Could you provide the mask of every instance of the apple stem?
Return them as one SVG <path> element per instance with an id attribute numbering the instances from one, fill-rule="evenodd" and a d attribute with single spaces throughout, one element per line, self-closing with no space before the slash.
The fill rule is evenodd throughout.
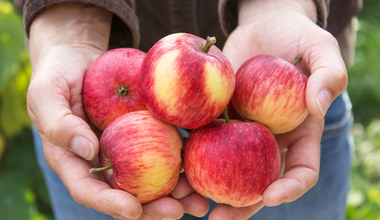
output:
<path id="1" fill-rule="evenodd" d="M 109 165 L 105 167 L 96 168 L 92 168 L 90 169 L 90 173 L 93 174 L 97 173 L 111 169 L 112 169 L 112 165 Z"/>
<path id="2" fill-rule="evenodd" d="M 293 62 L 293 66 L 294 64 L 295 66 L 300 63 L 301 63 L 303 59 L 301 55 L 297 55 L 294 60 Z"/>
<path id="3" fill-rule="evenodd" d="M 214 37 L 209 37 L 209 35 L 206 39 L 206 43 L 202 49 L 201 50 L 206 53 L 208 53 L 210 49 L 216 42 L 216 38 Z"/>
<path id="4" fill-rule="evenodd" d="M 228 123 L 230 122 L 228 112 L 228 107 L 226 107 L 223 111 L 223 115 L 227 124 Z"/>
<path id="5" fill-rule="evenodd" d="M 127 88 L 124 87 L 124 86 L 120 86 L 122 87 L 119 87 L 117 91 L 119 95 L 122 95 L 120 96 L 124 97 L 128 95 L 128 91 Z"/>

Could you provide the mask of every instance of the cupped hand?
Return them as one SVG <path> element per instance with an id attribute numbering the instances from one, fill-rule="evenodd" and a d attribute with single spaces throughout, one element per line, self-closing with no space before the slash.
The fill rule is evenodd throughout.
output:
<path id="1" fill-rule="evenodd" d="M 270 54 L 278 56 L 291 62 L 299 55 L 303 56 L 303 61 L 297 65 L 309 76 L 306 91 L 306 102 L 310 115 L 299 127 L 288 133 L 275 136 L 282 152 L 285 174 L 274 182 L 264 191 L 262 201 L 250 207 L 236 208 L 224 205 L 217 206 L 210 214 L 210 219 L 247 219 L 265 206 L 274 206 L 296 200 L 316 184 L 319 176 L 320 156 L 320 145 L 324 124 L 323 118 L 332 102 L 347 86 L 347 73 L 336 39 L 330 34 L 316 25 L 316 10 L 313 1 L 301 1 L 295 0 L 273 1 L 241 0 L 239 8 L 238 26 L 230 35 L 224 47 L 223 51 L 237 70 L 244 61 L 257 54 Z"/>
<path id="2" fill-rule="evenodd" d="M 45 159 L 54 172 L 58 174 L 61 179 L 75 201 L 85 206 L 96 210 L 111 216 L 117 219 L 156 219 L 158 220 L 163 218 L 178 219 L 182 217 L 185 212 L 195 216 L 202 216 L 206 214 L 208 210 L 208 203 L 206 199 L 198 194 L 191 188 L 183 174 L 181 174 L 179 181 L 172 194 L 149 203 L 142 205 L 139 202 L 134 196 L 124 191 L 111 188 L 103 179 L 101 174 L 94 175 L 89 172 L 90 168 L 99 166 L 97 157 L 91 161 L 87 161 L 79 157 L 75 154 L 59 146 L 53 145 L 42 136 Z"/>
<path id="3" fill-rule="evenodd" d="M 238 23 L 237 27 L 229 36 L 223 49 L 223 51 L 237 70 L 243 62 L 254 55 L 266 53 L 278 56 L 292 63 L 297 56 L 301 54 L 303 61 L 298 65 L 309 77 L 306 92 L 306 97 L 307 107 L 312 115 L 319 118 L 323 118 L 333 100 L 344 91 L 347 85 L 347 71 L 340 52 L 339 46 L 335 38 L 316 24 L 316 12 L 315 6 L 312 0 L 286 0 L 281 2 L 270 0 L 265 1 L 249 0 L 242 0 L 240 6 Z"/>
<path id="4" fill-rule="evenodd" d="M 67 149 L 88 160 L 93 159 L 98 153 L 99 144 L 96 136 L 86 121 L 82 103 L 82 84 L 87 67 L 103 52 L 107 50 L 111 20 L 111 14 L 93 6 L 78 4 L 62 4 L 50 8 L 40 13 L 34 20 L 31 26 L 29 43 L 30 57 L 33 71 L 28 90 L 27 99 L 27 106 L 29 115 L 40 134 L 53 144 Z"/>
<path id="5" fill-rule="evenodd" d="M 278 179 L 269 185 L 263 194 L 262 200 L 258 203 L 252 206 L 236 208 L 226 205 L 218 205 L 210 214 L 210 219 L 224 219 L 228 220 L 247 219 L 253 215 L 265 206 L 276 206 L 285 203 L 291 202 L 299 198 L 317 183 L 319 175 L 320 159 L 320 142 L 323 131 L 324 121 L 311 115 L 309 115 L 303 123 L 294 130 L 288 133 L 275 136 L 280 149 L 283 164 L 285 169 L 283 175 Z"/>
<path id="6" fill-rule="evenodd" d="M 204 215 L 208 208 L 207 201 L 202 197 L 191 190 L 186 182 L 180 181 L 175 190 L 177 197 L 168 196 L 143 205 L 132 195 L 124 191 L 112 189 L 103 180 L 100 175 L 94 175 L 89 172 L 90 168 L 99 166 L 97 157 L 99 149 L 98 138 L 87 122 L 82 103 L 82 85 L 86 69 L 101 53 L 107 50 L 111 20 L 111 12 L 89 5 L 72 3 L 53 6 L 40 13 L 33 22 L 30 32 L 30 57 L 33 70 L 27 96 L 27 106 L 30 117 L 40 134 L 43 144 L 44 157 L 53 171 L 58 174 L 70 193 L 74 200 L 83 205 L 119 219 L 144 219 L 179 218 L 186 212 L 198 216 Z"/>

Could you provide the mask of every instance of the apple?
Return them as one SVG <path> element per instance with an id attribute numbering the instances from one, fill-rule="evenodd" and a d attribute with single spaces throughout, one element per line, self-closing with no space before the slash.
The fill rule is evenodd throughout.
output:
<path id="1" fill-rule="evenodd" d="M 100 147 L 99 160 L 101 168 L 95 168 L 90 170 L 91 174 L 102 171 L 105 181 L 113 188 L 123 190 L 128 192 L 135 196 L 143 204 L 157 199 L 167 195 L 172 191 L 176 184 L 180 173 L 182 141 L 178 131 L 175 126 L 156 118 L 148 111 L 134 111 L 119 117 L 110 123 L 103 132 L 100 141 Z"/>
<path id="2" fill-rule="evenodd" d="M 209 36 L 207 41 L 195 35 L 184 33 L 176 33 L 167 36 L 158 41 L 147 53 L 142 65 L 141 72 L 138 83 L 140 95 L 147 108 L 157 117 L 174 125 L 187 129 L 195 129 L 206 125 L 210 123 L 220 115 L 229 102 L 233 92 L 235 83 L 235 78 L 232 66 L 228 59 L 223 54 L 221 50 L 214 46 L 215 38 Z"/>
<path id="3" fill-rule="evenodd" d="M 259 122 L 267 126 L 271 132 L 275 134 L 288 132 L 294 129 L 303 122 L 309 113 L 306 106 L 305 93 L 308 78 L 297 66 L 279 57 L 265 54 L 260 54 L 249 59 L 241 65 L 236 74 L 236 83 L 234 93 L 231 101 L 236 112 L 243 118 Z"/>
<path id="4" fill-rule="evenodd" d="M 226 123 L 219 119 L 206 126 L 192 131 L 189 138 L 186 143 L 184 153 L 184 170 L 187 178 L 192 187 L 200 194 L 213 200 L 218 203 L 226 204 L 236 207 L 243 207 L 253 205 L 260 201 L 264 190 L 274 181 L 278 178 L 280 170 L 281 162 L 280 154 L 278 145 L 275 139 L 269 130 L 262 124 L 255 122 L 246 122 L 238 121 Z"/>
<path id="5" fill-rule="evenodd" d="M 84 109 L 88 118 L 92 124 L 99 129 L 102 130 L 113 120 L 119 116 L 132 111 L 142 110 L 146 109 L 139 95 L 137 87 L 137 83 L 141 65 L 146 54 L 139 50 L 131 48 L 119 48 L 104 52 L 93 62 L 87 70 L 84 78 L 82 96 L 83 94 L 83 103 Z"/>
<path id="6" fill-rule="evenodd" d="M 231 101 L 230 101 L 227 106 L 228 119 L 231 120 L 244 120 L 236 111 L 233 106 Z M 221 115 L 219 115 L 218 119 L 225 119 L 226 116 L 225 116 L 223 112 Z"/>

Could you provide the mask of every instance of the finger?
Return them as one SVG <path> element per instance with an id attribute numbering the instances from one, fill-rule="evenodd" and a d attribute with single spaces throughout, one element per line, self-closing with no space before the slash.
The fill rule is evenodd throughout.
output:
<path id="1" fill-rule="evenodd" d="M 243 220 L 247 219 L 252 216 L 256 213 L 262 208 L 264 207 L 264 203 L 261 201 L 256 204 L 252 206 L 239 208 L 232 207 L 228 205 L 218 205 L 210 214 L 209 219 L 212 220 L 217 220 L 221 219 L 228 220 Z"/>
<path id="2" fill-rule="evenodd" d="M 207 214 L 209 208 L 209 204 L 206 198 L 202 196 L 197 193 L 194 193 L 178 201 L 182 204 L 185 212 L 192 215 L 197 217 L 201 217 Z"/>
<path id="3" fill-rule="evenodd" d="M 176 186 L 171 193 L 172 196 L 177 199 L 182 199 L 191 194 L 195 191 L 194 190 L 189 183 L 185 175 L 185 173 L 181 173 L 180 175 L 177 183 Z"/>
<path id="4" fill-rule="evenodd" d="M 89 125 L 81 118 L 76 115 L 74 115 L 70 106 L 70 89 L 67 82 L 63 79 L 45 75 L 44 77 L 34 77 L 30 84 L 28 91 L 27 105 L 29 114 L 33 122 L 41 134 L 48 139 L 49 142 L 55 145 L 63 147 L 70 150 L 85 159 L 89 160 L 94 158 L 98 153 L 98 141 L 96 136 L 92 131 Z"/>
<path id="5" fill-rule="evenodd" d="M 152 202 L 148 203 L 143 206 L 143 214 L 140 219 L 152 218 L 150 219 L 160 219 L 164 218 L 173 219 L 179 219 L 183 216 L 184 212 L 184 209 L 180 202 L 172 198 L 168 197 L 163 197 Z"/>
<path id="6" fill-rule="evenodd" d="M 320 143 L 323 127 L 323 119 L 319 119 L 312 116 L 309 116 L 302 125 L 292 133 L 276 137 L 280 146 L 289 144 L 285 162 L 285 174 L 279 179 L 269 185 L 263 194 L 263 201 L 266 206 L 275 206 L 285 202 L 290 202 L 296 200 L 305 193 L 317 183 L 319 175 L 320 155 Z"/>
<path id="7" fill-rule="evenodd" d="M 348 80 L 346 67 L 340 53 L 339 46 L 335 38 L 330 34 L 326 32 L 322 32 L 322 36 L 319 37 L 317 42 L 310 49 L 308 56 L 311 74 L 308 80 L 306 91 L 306 102 L 309 110 L 312 115 L 319 118 L 323 118 L 332 102 L 336 97 L 346 89 Z"/>
<path id="8" fill-rule="evenodd" d="M 142 213 L 142 208 L 140 202 L 135 197 L 128 193 L 120 190 L 111 189 L 109 185 L 102 181 L 95 175 L 89 173 L 90 166 L 88 162 L 80 158 L 71 152 L 63 148 L 48 143 L 45 138 L 42 137 L 44 146 L 44 153 L 46 160 L 51 168 L 58 174 L 74 200 L 83 205 L 119 219 L 137 219 Z"/>
<path id="9" fill-rule="evenodd" d="M 172 196 L 176 199 L 178 199 L 184 208 L 185 212 L 194 216 L 200 217 L 206 215 L 209 207 L 207 199 L 197 193 L 193 193 L 195 192 L 187 180 L 185 173 L 181 173 L 176 186 L 172 192 L 171 193 Z"/>

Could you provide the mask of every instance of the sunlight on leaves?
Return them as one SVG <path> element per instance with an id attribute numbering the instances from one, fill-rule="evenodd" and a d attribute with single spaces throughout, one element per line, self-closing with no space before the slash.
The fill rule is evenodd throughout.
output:
<path id="1" fill-rule="evenodd" d="M 12 4 L 11 4 L 8 2 L 0 2 L 0 13 L 7 15 L 11 14 L 12 12 L 13 14 L 13 8 Z"/>

